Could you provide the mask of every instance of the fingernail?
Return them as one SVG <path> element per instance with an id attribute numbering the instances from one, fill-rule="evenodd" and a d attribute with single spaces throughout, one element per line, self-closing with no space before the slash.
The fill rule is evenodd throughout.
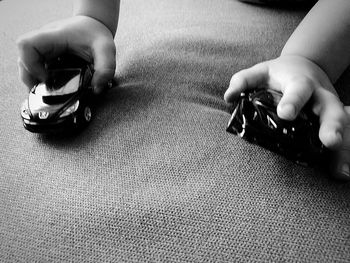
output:
<path id="1" fill-rule="evenodd" d="M 341 171 L 342 173 L 347 175 L 348 177 L 350 174 L 350 169 L 348 164 L 346 163 L 344 163 L 341 167 Z"/>
<path id="2" fill-rule="evenodd" d="M 226 91 L 224 95 L 224 100 L 227 102 L 231 102 L 230 99 L 230 95 L 228 91 Z"/>
<path id="3" fill-rule="evenodd" d="M 280 106 L 280 115 L 281 115 L 280 117 L 288 119 L 294 118 L 296 113 L 296 109 L 295 109 L 294 105 L 290 104 L 284 104 Z"/>
<path id="4" fill-rule="evenodd" d="M 226 99 L 227 98 L 229 94 L 228 89 L 229 91 L 229 88 L 225 91 L 224 96 L 225 101 Z"/>
<path id="5" fill-rule="evenodd" d="M 350 168 L 348 163 L 342 163 L 344 164 L 340 164 L 338 167 L 336 175 L 336 178 L 343 181 L 349 181 L 350 179 Z"/>
<path id="6" fill-rule="evenodd" d="M 335 135 L 336 140 L 337 144 L 341 144 L 343 139 L 342 133 L 338 131 L 337 131 Z"/>

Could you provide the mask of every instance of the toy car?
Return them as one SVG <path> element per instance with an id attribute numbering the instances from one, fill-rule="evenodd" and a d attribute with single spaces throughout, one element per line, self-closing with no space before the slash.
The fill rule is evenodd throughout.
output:
<path id="1" fill-rule="evenodd" d="M 298 163 L 306 165 L 312 165 L 319 161 L 321 157 L 325 154 L 326 149 L 318 138 L 319 122 L 317 117 L 311 110 L 310 105 L 306 105 L 294 121 L 281 120 L 277 115 L 276 109 L 282 95 L 281 93 L 271 89 L 255 89 L 241 94 L 235 105 L 232 115 L 227 127 L 228 132 L 238 135 L 250 142 L 255 143 L 280 154 Z"/>
<path id="2" fill-rule="evenodd" d="M 57 132 L 73 128 L 74 129 L 82 128 L 90 122 L 92 118 L 92 110 L 91 105 L 92 93 L 91 81 L 93 74 L 93 67 L 84 60 L 76 56 L 69 55 L 65 55 L 52 62 L 47 66 L 48 78 L 46 82 L 35 85 L 31 90 L 28 97 L 24 102 L 21 109 L 21 115 L 25 129 L 32 132 L 44 133 Z"/>

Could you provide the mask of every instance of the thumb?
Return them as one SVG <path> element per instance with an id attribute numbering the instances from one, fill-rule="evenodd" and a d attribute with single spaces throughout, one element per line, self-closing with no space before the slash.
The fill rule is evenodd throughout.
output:
<path id="1" fill-rule="evenodd" d="M 319 136 L 323 144 L 328 148 L 338 148 L 342 143 L 343 138 L 345 129 L 348 123 L 348 115 L 338 97 L 328 91 L 324 89 L 318 89 L 315 95 L 316 99 L 315 100 L 316 105 L 314 106 L 317 110 L 316 114 L 320 116 L 320 125 Z"/>
<path id="2" fill-rule="evenodd" d="M 92 47 L 94 62 L 94 70 L 95 70 L 92 81 L 92 85 L 96 94 L 100 93 L 106 88 L 108 84 L 114 77 L 116 65 L 116 60 L 115 58 L 116 54 L 116 50 L 115 46 L 114 41 L 109 39 L 104 38 L 98 40 L 94 42 Z"/>
<path id="3" fill-rule="evenodd" d="M 224 98 L 226 102 L 232 102 L 235 98 L 239 96 L 240 93 L 248 89 L 252 89 L 257 88 L 266 84 L 268 76 L 268 68 L 266 63 L 259 63 L 252 67 L 247 69 L 242 70 L 233 75 L 231 79 L 229 87 L 224 94 Z"/>

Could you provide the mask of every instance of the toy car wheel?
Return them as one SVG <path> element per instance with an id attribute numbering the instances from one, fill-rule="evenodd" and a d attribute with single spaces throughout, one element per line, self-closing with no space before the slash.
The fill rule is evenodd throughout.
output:
<path id="1" fill-rule="evenodd" d="M 90 107 L 89 106 L 85 106 L 83 113 L 83 116 L 86 123 L 90 122 L 92 117 L 92 112 Z"/>

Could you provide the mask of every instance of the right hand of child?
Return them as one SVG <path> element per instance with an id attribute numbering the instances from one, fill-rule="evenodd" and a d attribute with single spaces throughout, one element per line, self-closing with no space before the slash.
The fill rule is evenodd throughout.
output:
<path id="1" fill-rule="evenodd" d="M 19 53 L 18 63 L 20 79 L 30 88 L 40 82 L 44 82 L 47 78 L 47 73 L 45 67 L 45 63 L 63 54 L 68 52 L 79 56 L 94 64 L 94 73 L 92 81 L 92 85 L 96 94 L 100 93 L 107 85 L 110 80 L 113 79 L 115 71 L 115 58 L 116 50 L 112 32 L 103 24 L 93 18 L 85 16 L 76 16 L 62 20 L 49 24 L 38 30 L 31 32 L 20 37 L 17 42 Z"/>

